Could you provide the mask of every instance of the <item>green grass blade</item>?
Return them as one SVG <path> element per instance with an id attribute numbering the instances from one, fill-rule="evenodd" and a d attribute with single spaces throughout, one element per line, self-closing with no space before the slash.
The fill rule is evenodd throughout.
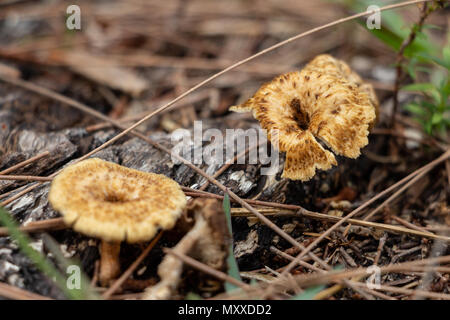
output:
<path id="1" fill-rule="evenodd" d="M 318 286 L 317 286 L 309 288 L 303 292 L 291 298 L 291 300 L 312 300 L 316 294 L 317 294 L 325 288 L 325 285 L 320 285 Z"/>
<path id="2" fill-rule="evenodd" d="M 223 207 L 226 217 L 229 232 L 231 240 L 228 249 L 227 265 L 228 267 L 228 275 L 240 281 L 241 279 L 237 262 L 234 256 L 232 237 L 233 233 L 232 234 L 231 213 L 229 195 L 225 194 L 223 203 Z M 226 282 L 225 285 L 225 290 L 228 292 L 237 288 L 234 284 Z"/>

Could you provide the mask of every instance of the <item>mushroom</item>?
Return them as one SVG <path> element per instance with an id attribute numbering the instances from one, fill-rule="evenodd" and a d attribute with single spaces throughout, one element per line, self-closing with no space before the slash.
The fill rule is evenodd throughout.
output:
<path id="1" fill-rule="evenodd" d="M 323 147 L 320 142 L 337 154 L 356 159 L 360 154 L 360 149 L 368 144 L 368 135 L 377 118 L 378 102 L 372 86 L 364 81 L 344 62 L 329 55 L 319 55 L 306 65 L 304 69 L 278 76 L 271 81 L 263 85 L 252 97 L 242 104 L 230 107 L 230 111 L 241 112 L 252 111 L 255 118 L 259 121 L 262 128 L 266 130 L 269 140 L 283 152 L 286 152 L 286 159 L 282 177 L 297 180 L 307 181 L 315 175 L 316 169 L 328 170 L 333 165 L 337 165 L 334 154 Z"/>
<path id="2" fill-rule="evenodd" d="M 173 227 L 186 205 L 186 198 L 178 183 L 163 175 L 135 170 L 96 158 L 91 158 L 66 167 L 53 180 L 49 194 L 49 200 L 54 209 L 61 213 L 65 222 L 78 232 L 101 239 L 100 252 L 101 256 L 99 280 L 105 286 L 110 280 L 115 278 L 120 272 L 119 256 L 121 242 L 126 241 L 130 243 L 142 242 L 152 239 L 159 229 L 169 229 Z"/>

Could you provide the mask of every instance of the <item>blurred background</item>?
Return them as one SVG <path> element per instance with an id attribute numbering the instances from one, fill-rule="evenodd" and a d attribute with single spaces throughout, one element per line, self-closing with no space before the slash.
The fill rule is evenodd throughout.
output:
<path id="1" fill-rule="evenodd" d="M 133 120 L 175 97 L 207 77 L 236 62 L 289 37 L 356 12 L 366 10 L 369 4 L 387 5 L 393 1 L 300 1 L 296 0 L 276 1 L 241 0 L 215 1 L 207 0 L 121 1 L 40 1 L 0 0 L 0 72 L 29 80 L 70 96 L 116 118 Z M 395 76 L 395 51 L 367 31 L 364 19 L 358 22 L 348 22 L 293 42 L 240 67 L 216 80 L 178 104 L 178 110 L 167 113 L 159 120 L 148 124 L 146 128 L 158 128 L 169 132 L 180 127 L 190 127 L 195 119 L 222 117 L 230 105 L 241 102 L 253 94 L 262 83 L 281 73 L 298 69 L 317 54 L 330 53 L 346 61 L 367 80 L 372 82 L 382 103 L 390 96 Z M 440 10 L 426 22 L 438 26 L 429 31 L 433 41 L 441 45 L 445 44 L 449 21 L 448 11 Z M 411 24 L 418 19 L 419 11 L 415 5 L 382 14 L 383 28 L 394 27 L 390 23 L 400 18 Z M 66 9 L 73 4 L 79 5 L 81 30 L 69 30 L 65 24 L 70 17 Z M 71 117 L 62 121 L 53 121 L 54 130 L 78 124 L 84 117 Z M 391 32 L 408 32 L 407 28 L 398 21 L 398 29 Z M 384 104 L 383 111 L 390 105 Z M 233 115 L 240 118 L 246 115 Z"/>

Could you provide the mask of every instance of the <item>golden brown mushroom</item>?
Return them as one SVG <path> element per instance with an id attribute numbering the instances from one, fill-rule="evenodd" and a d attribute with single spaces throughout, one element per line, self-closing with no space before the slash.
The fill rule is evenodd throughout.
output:
<path id="1" fill-rule="evenodd" d="M 378 102 L 373 89 L 371 85 L 363 82 L 359 76 L 351 70 L 346 63 L 327 55 L 319 55 L 308 64 L 303 70 L 284 74 L 263 85 L 252 98 L 240 105 L 231 107 L 230 111 L 245 112 L 252 111 L 254 116 L 260 123 L 262 128 L 267 130 L 268 139 L 274 144 L 279 146 L 279 150 L 286 153 L 286 161 L 282 177 L 306 181 L 313 177 L 317 169 L 327 170 L 337 163 L 334 154 L 322 147 L 317 138 L 323 142 L 337 154 L 356 159 L 360 154 L 360 149 L 368 144 L 368 134 L 376 119 L 378 108 Z"/>
<path id="2" fill-rule="evenodd" d="M 65 222 L 78 232 L 102 239 L 101 249 L 100 280 L 103 285 L 118 275 L 120 268 L 118 257 L 120 249 L 120 241 L 126 241 L 130 243 L 147 241 L 153 238 L 159 229 L 169 229 L 173 227 L 186 204 L 186 197 L 177 183 L 163 175 L 138 171 L 96 158 L 79 162 L 64 169 L 52 182 L 49 194 L 49 200 L 55 210 L 59 211 L 63 216 Z"/>

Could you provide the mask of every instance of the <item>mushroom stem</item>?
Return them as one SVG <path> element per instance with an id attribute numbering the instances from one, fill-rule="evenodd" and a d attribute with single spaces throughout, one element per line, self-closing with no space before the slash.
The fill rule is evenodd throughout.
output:
<path id="1" fill-rule="evenodd" d="M 100 253 L 101 258 L 100 267 L 99 278 L 101 285 L 105 286 L 113 279 L 119 275 L 120 271 L 119 255 L 120 251 L 120 242 L 110 242 L 102 240 L 101 242 Z"/>

